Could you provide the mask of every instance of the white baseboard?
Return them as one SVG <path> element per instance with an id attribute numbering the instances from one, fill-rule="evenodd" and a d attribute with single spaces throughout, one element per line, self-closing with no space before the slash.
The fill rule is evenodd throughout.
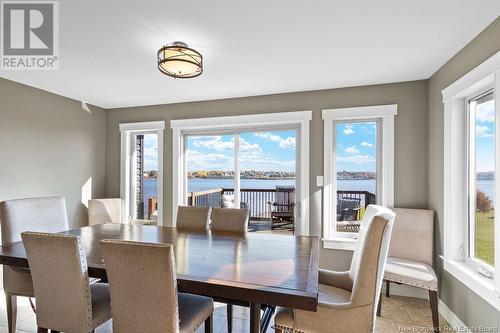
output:
<path id="1" fill-rule="evenodd" d="M 439 312 L 441 315 L 456 332 L 471 332 L 471 331 L 460 319 L 451 309 L 449 309 L 447 305 L 440 299 L 438 301 L 438 306 Z"/>

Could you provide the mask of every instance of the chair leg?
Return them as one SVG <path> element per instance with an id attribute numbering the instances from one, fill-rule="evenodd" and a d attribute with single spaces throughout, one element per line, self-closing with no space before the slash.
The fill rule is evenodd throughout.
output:
<path id="1" fill-rule="evenodd" d="M 8 332 L 11 333 L 15 333 L 16 329 L 17 311 L 17 296 L 8 294 L 6 294 L 7 318 L 8 316 Z"/>
<path id="2" fill-rule="evenodd" d="M 377 309 L 376 315 L 379 317 L 381 316 L 382 300 L 382 293 L 381 291 L 379 298 Z"/>
<path id="3" fill-rule="evenodd" d="M 210 315 L 205 321 L 204 325 L 205 333 L 212 333 L 213 331 L 213 315 Z"/>
<path id="4" fill-rule="evenodd" d="M 386 280 L 386 297 L 389 297 L 390 295 L 390 282 Z"/>
<path id="5" fill-rule="evenodd" d="M 233 308 L 232 304 L 227 304 L 227 319 L 228 333 L 231 333 L 232 331 L 233 312 Z"/>
<path id="6" fill-rule="evenodd" d="M 37 333 L 48 333 L 48 329 L 43 328 L 39 327 L 37 329 Z"/>
<path id="7" fill-rule="evenodd" d="M 429 290 L 430 308 L 431 306 L 432 317 L 434 329 L 435 333 L 440 331 L 439 321 L 438 304 L 438 298 L 437 291 L 433 291 Z"/>

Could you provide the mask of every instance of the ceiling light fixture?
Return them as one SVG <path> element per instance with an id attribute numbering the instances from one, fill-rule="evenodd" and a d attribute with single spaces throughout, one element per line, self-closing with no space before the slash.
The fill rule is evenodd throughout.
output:
<path id="1" fill-rule="evenodd" d="M 197 51 L 191 48 L 189 48 L 187 44 L 183 42 L 176 41 L 161 48 L 158 52 L 158 67 L 161 72 L 169 76 L 176 78 L 192 78 L 201 75 L 203 71 L 202 55 Z"/>

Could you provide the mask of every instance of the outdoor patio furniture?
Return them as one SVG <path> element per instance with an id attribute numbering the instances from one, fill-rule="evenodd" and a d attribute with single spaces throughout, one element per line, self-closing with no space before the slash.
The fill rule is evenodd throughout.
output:
<path id="1" fill-rule="evenodd" d="M 276 186 L 275 201 L 273 202 L 268 202 L 268 209 L 270 212 L 270 219 L 271 229 L 280 228 L 289 228 L 294 229 L 294 219 L 295 211 L 294 213 L 295 201 L 295 186 L 281 186 Z"/>
<path id="2" fill-rule="evenodd" d="M 355 221 L 359 219 L 358 216 L 361 204 L 361 199 L 357 198 L 339 198 L 337 201 L 337 221 Z"/>

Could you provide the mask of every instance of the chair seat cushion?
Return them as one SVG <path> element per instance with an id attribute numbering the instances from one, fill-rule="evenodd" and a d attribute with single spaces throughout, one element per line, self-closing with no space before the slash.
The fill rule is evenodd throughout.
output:
<path id="1" fill-rule="evenodd" d="M 3 271 L 3 278 L 4 290 L 6 294 L 29 297 L 34 297 L 34 290 L 31 273 L 28 269 L 23 269 L 14 267 L 4 266 Z"/>
<path id="2" fill-rule="evenodd" d="M 111 318 L 111 313 L 110 298 L 109 287 L 107 283 L 90 283 L 90 288 L 92 299 L 92 324 L 93 328 L 96 328 Z"/>
<path id="3" fill-rule="evenodd" d="M 424 263 L 412 260 L 393 257 L 388 257 L 386 264 L 384 278 L 386 280 L 436 291 L 438 286 L 437 277 L 432 267 Z"/>
<path id="4" fill-rule="evenodd" d="M 350 302 L 351 295 L 351 291 L 339 288 L 324 284 L 319 284 L 318 302 L 321 306 L 321 303 L 334 304 L 342 304 Z M 275 320 L 275 324 L 277 328 L 284 329 L 295 329 L 294 324 L 294 313 L 292 309 L 283 307 L 278 307 L 276 311 Z"/>
<path id="5" fill-rule="evenodd" d="M 212 299 L 207 297 L 184 293 L 178 293 L 179 319 L 179 324 L 180 332 L 195 332 L 200 325 L 214 312 L 214 304 Z"/>

